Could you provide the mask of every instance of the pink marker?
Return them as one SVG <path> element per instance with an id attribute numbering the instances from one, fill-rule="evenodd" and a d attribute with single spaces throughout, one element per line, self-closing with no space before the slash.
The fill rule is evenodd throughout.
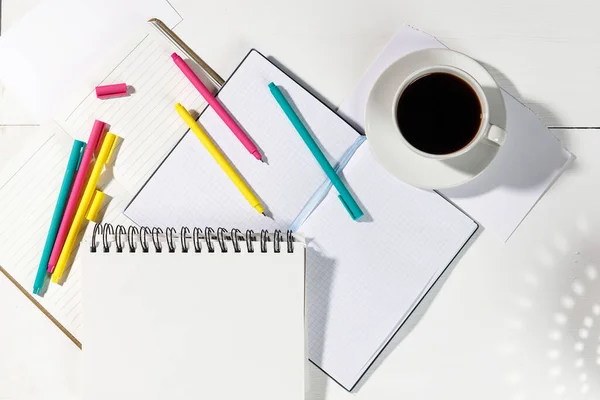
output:
<path id="1" fill-rule="evenodd" d="M 258 160 L 262 160 L 262 157 L 257 148 L 247 135 L 227 112 L 218 100 L 194 73 L 181 57 L 174 52 L 171 56 L 175 63 L 187 78 L 200 93 L 217 114 L 247 150 Z"/>
<path id="2" fill-rule="evenodd" d="M 52 251 L 48 265 L 48 272 L 53 272 L 59 258 L 76 211 L 79 204 L 81 193 L 85 183 L 94 153 L 105 128 L 106 124 L 100 120 L 95 120 L 90 136 L 85 148 L 81 163 L 74 181 L 68 200 L 54 245 Z"/>
<path id="3" fill-rule="evenodd" d="M 106 99 L 110 98 L 126 96 L 128 93 L 128 89 L 126 83 L 118 83 L 120 84 L 115 84 L 99 86 L 95 87 L 97 98 L 102 99 Z"/>

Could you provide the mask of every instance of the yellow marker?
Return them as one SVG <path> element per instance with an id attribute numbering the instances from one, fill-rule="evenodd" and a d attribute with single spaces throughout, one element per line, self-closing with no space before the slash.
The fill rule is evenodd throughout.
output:
<path id="1" fill-rule="evenodd" d="M 260 213 L 264 215 L 264 209 L 257 198 L 248 186 L 235 170 L 226 158 L 216 146 L 207 134 L 181 104 L 177 103 L 175 106 L 176 110 L 183 120 L 194 133 L 210 154 L 249 203 L 254 208 Z"/>
<path id="2" fill-rule="evenodd" d="M 111 133 L 107 133 L 104 139 L 98 156 L 86 186 L 62 250 L 55 269 L 52 275 L 52 282 L 57 283 L 62 277 L 82 224 L 88 212 L 91 218 L 95 218 L 104 194 L 96 190 L 97 183 L 106 163 L 107 163 L 117 142 L 117 136 Z"/>
<path id="3" fill-rule="evenodd" d="M 92 200 L 88 209 L 86 213 L 85 218 L 89 221 L 95 222 L 99 222 L 97 218 L 101 208 L 105 195 L 102 191 L 96 190 L 93 196 Z"/>

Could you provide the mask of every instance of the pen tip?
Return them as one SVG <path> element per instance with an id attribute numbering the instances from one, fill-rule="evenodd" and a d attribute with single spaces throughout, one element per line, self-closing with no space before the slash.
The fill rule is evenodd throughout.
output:
<path id="1" fill-rule="evenodd" d="M 251 153 L 257 160 L 262 161 L 263 161 L 263 157 L 262 156 L 258 150 L 256 150 Z"/>
<path id="2" fill-rule="evenodd" d="M 266 217 L 267 216 L 265 212 L 262 212 L 261 214 Z"/>

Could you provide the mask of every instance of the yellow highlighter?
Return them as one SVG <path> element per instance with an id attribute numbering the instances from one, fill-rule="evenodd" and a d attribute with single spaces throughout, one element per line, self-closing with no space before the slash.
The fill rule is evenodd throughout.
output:
<path id="1" fill-rule="evenodd" d="M 94 220 L 102 201 L 104 194 L 96 189 L 97 183 L 106 163 L 109 159 L 117 142 L 117 136 L 111 133 L 107 133 L 102 143 L 99 154 L 97 158 L 75 215 L 64 245 L 52 276 L 52 282 L 56 283 L 60 281 L 64 272 L 71 253 L 74 246 L 79 232 L 86 216 Z"/>
<path id="2" fill-rule="evenodd" d="M 176 110 L 185 123 L 189 127 L 233 183 L 252 207 L 262 214 L 265 215 L 264 209 L 255 195 L 214 143 L 208 135 L 182 105 L 178 103 L 175 106 Z"/>

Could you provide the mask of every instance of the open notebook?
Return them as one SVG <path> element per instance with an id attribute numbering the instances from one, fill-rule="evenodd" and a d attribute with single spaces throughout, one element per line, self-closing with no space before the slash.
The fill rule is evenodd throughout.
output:
<path id="1" fill-rule="evenodd" d="M 207 108 L 198 120 L 260 199 L 272 219 L 248 211 L 248 204 L 223 173 L 194 134 L 188 131 L 127 207 L 125 213 L 131 220 L 143 225 L 179 227 L 189 225 L 199 226 L 210 225 L 228 226 L 240 225 L 255 229 L 287 229 L 323 183 L 326 176 L 273 98 L 267 86 L 271 81 L 285 88 L 317 138 L 331 164 L 337 164 L 354 143 L 364 139 L 356 131 L 270 62 L 254 49 L 247 56 L 219 92 L 218 98 L 239 122 L 268 162 L 263 163 L 250 156 L 212 108 Z M 181 101 L 186 108 L 193 107 Z"/>
<path id="2" fill-rule="evenodd" d="M 89 242 L 83 258 L 85 322 L 83 336 L 84 398 L 90 400 L 168 399 L 177 400 L 200 399 L 223 400 L 253 398 L 268 400 L 303 400 L 306 364 L 304 326 L 305 245 L 297 241 L 288 243 L 289 238 L 284 234 L 276 244 L 274 235 L 257 234 L 249 245 L 245 231 L 234 233 L 236 244 L 229 234 L 221 236 L 221 241 L 206 232 L 193 242 L 189 230 L 184 245 L 179 238 L 158 240 L 147 237 L 145 244 L 134 238 L 135 252 L 131 252 L 127 238 L 123 236 L 122 252 L 118 252 L 113 236 L 109 234 L 110 246 L 105 252 L 99 235 L 94 241 L 98 247 L 95 253 L 90 252 Z M 261 245 L 262 238 L 270 240 Z M 202 243 L 198 249 L 193 243 Z M 181 251 L 186 244 L 188 252 Z"/>
<path id="3" fill-rule="evenodd" d="M 103 221 L 116 223 L 127 221 L 121 212 L 130 197 L 184 133 L 184 124 L 173 110 L 173 104 L 182 100 L 195 109 L 202 109 L 205 103 L 173 63 L 169 55 L 178 49 L 150 24 L 140 19 L 138 28 L 131 37 L 123 38 L 121 45 L 85 82 L 65 95 L 64 103 L 58 107 L 53 120 L 45 123 L 39 134 L 0 173 L 0 238 L 6 246 L 0 246 L 0 266 L 26 292 L 31 292 L 33 283 L 66 166 L 73 138 L 87 141 L 95 118 L 102 120 L 109 125 L 112 132 L 124 139 L 117 152 L 110 173 L 103 175 L 99 187 L 112 199 L 105 204 L 101 217 Z M 81 273 L 74 263 L 63 286 L 51 285 L 43 297 L 35 297 L 36 304 L 47 314 L 78 344 L 81 324 Z M 96 99 L 94 86 L 124 81 L 133 88 L 130 96 L 107 100 Z M 11 36 L 1 41 L 0 54 L 9 50 L 26 54 L 31 48 L 17 46 L 17 37 Z M 175 23 L 181 20 L 172 8 L 168 5 L 166 19 Z M 212 81 L 199 71 L 199 66 L 190 63 L 210 88 L 214 88 Z"/>
<path id="4" fill-rule="evenodd" d="M 217 225 L 299 230 L 307 234 L 307 306 L 309 358 L 347 390 L 352 388 L 440 275 L 455 257 L 478 227 L 473 221 L 434 192 L 415 189 L 390 176 L 375 160 L 360 135 L 338 116 L 258 52 L 252 50 L 217 95 L 269 160 L 267 165 L 260 163 L 247 154 L 210 107 L 200 116 L 199 122 L 217 142 L 257 194 L 273 217 L 267 220 L 250 209 L 193 134 L 187 133 L 128 206 L 124 213 L 138 224 L 153 226 Z M 272 81 L 285 90 L 332 164 L 337 165 L 366 215 L 357 222 L 352 220 L 340 202 L 325 175 L 271 95 L 267 85 Z"/>

